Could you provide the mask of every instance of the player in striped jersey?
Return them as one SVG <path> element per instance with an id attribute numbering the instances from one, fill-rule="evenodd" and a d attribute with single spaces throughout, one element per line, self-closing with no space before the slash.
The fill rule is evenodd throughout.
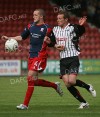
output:
<path id="1" fill-rule="evenodd" d="M 67 88 L 72 95 L 81 103 L 79 107 L 81 109 L 89 107 L 89 105 L 76 88 L 75 86 L 77 86 L 82 87 L 86 89 L 91 93 L 93 97 L 96 97 L 96 91 L 94 90 L 92 85 L 87 84 L 82 81 L 77 79 L 77 75 L 79 70 L 79 64 L 80 66 L 78 55 L 80 54 L 80 50 L 78 46 L 79 38 L 85 31 L 85 29 L 83 25 L 86 21 L 86 17 L 81 18 L 79 21 L 79 25 L 74 24 L 70 24 L 69 21 L 69 17 L 67 12 L 61 11 L 60 11 L 57 16 L 57 20 L 58 26 L 57 26 L 53 28 L 54 36 L 55 34 L 57 44 L 55 46 L 60 52 L 60 59 L 61 57 L 60 64 L 60 69 L 61 77 L 63 80 Z"/>

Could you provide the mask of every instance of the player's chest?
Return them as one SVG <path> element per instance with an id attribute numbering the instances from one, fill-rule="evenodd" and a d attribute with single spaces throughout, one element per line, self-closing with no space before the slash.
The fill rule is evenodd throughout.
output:
<path id="1" fill-rule="evenodd" d="M 31 27 L 30 30 L 30 35 L 32 38 L 39 39 L 44 38 L 46 33 L 46 29 L 42 27 Z"/>
<path id="2" fill-rule="evenodd" d="M 55 31 L 55 37 L 58 38 L 71 38 L 73 36 L 72 31 L 68 30 L 57 30 L 59 31 Z"/>

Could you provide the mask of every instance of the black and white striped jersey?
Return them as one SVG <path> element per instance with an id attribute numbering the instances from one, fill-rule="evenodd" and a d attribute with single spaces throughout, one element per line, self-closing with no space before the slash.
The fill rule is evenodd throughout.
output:
<path id="1" fill-rule="evenodd" d="M 56 43 L 60 45 L 64 45 L 65 47 L 66 48 L 62 51 L 60 51 L 60 58 L 72 57 L 73 56 L 77 56 L 81 53 L 75 48 L 74 42 L 73 44 L 72 40 L 76 35 L 74 28 L 74 26 L 69 23 L 68 24 L 65 28 L 61 28 L 60 26 L 56 26 L 53 28 L 53 32 L 56 38 Z"/>

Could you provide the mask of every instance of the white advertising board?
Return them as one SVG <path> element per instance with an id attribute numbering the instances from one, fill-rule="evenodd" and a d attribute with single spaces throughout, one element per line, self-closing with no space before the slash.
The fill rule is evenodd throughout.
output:
<path id="1" fill-rule="evenodd" d="M 21 64 L 20 60 L 0 60 L 0 76 L 16 76 L 21 74 Z"/>

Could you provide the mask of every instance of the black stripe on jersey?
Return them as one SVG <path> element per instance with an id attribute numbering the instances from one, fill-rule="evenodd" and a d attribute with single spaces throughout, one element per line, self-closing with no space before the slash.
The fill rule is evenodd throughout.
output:
<path id="1" fill-rule="evenodd" d="M 72 51 L 73 56 L 76 54 L 73 52 L 75 52 L 73 48 L 73 44 L 72 46 L 73 42 L 72 44 L 72 38 L 71 41 L 72 45 L 71 43 Z M 73 29 L 71 28 L 70 27 L 71 31 L 72 32 L 73 32 Z M 73 33 L 71 33 L 71 34 L 72 34 Z M 74 36 L 74 35 L 73 34 L 73 36 Z"/>

